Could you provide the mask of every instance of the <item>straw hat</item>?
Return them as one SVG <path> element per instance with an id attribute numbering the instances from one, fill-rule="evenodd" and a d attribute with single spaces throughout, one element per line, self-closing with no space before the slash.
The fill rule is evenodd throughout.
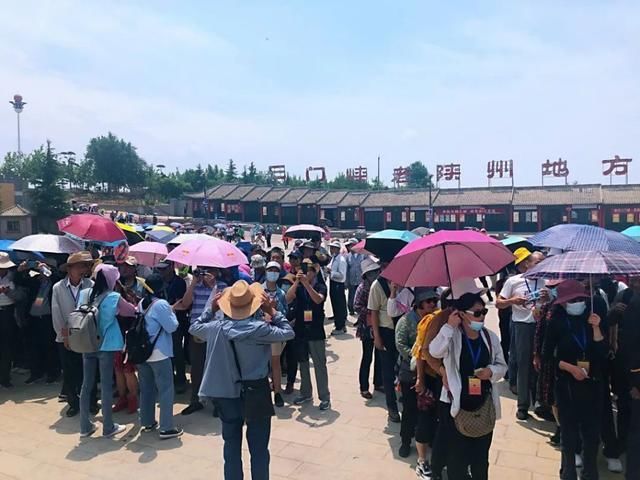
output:
<path id="1" fill-rule="evenodd" d="M 222 312 L 228 317 L 235 320 L 241 320 L 250 317 L 261 307 L 264 290 L 259 283 L 254 283 L 250 285 L 243 280 L 239 280 L 230 287 L 224 290 L 223 294 L 217 302 Z"/>
<path id="2" fill-rule="evenodd" d="M 524 247 L 519 247 L 521 248 L 516 249 L 514 253 L 515 261 L 515 265 L 517 265 L 528 258 L 531 254 L 531 253 L 528 249 Z"/>
<path id="3" fill-rule="evenodd" d="M 366 257 L 361 263 L 361 269 L 363 277 L 366 273 L 373 271 L 379 270 L 380 268 L 380 264 L 370 257 Z"/>
<path id="4" fill-rule="evenodd" d="M 8 253 L 4 252 L 0 252 L 0 269 L 8 269 L 16 266 L 14 262 L 12 262 L 10 258 Z"/>

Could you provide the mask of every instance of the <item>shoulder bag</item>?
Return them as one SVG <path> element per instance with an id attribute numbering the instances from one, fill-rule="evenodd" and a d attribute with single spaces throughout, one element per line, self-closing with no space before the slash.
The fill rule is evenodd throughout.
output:
<path id="1" fill-rule="evenodd" d="M 242 410 L 245 421 L 249 422 L 274 416 L 275 414 L 268 377 L 255 380 L 242 380 L 242 373 L 234 340 L 230 341 L 233 352 L 235 363 L 240 377 L 241 389 Z"/>

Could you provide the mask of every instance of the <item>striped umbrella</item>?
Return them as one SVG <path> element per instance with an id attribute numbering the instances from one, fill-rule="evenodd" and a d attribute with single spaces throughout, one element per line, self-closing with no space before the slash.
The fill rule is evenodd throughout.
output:
<path id="1" fill-rule="evenodd" d="M 525 273 L 525 277 L 533 279 L 561 279 L 611 275 L 640 275 L 640 256 L 624 252 L 600 251 L 572 251 L 547 258 Z"/>
<path id="2" fill-rule="evenodd" d="M 570 224 L 560 224 L 545 230 L 533 236 L 528 239 L 532 245 L 542 247 L 557 248 L 566 251 L 594 251 L 605 252 L 610 251 L 625 252 L 640 256 L 640 243 L 620 233 L 598 227 L 588 225 Z"/>

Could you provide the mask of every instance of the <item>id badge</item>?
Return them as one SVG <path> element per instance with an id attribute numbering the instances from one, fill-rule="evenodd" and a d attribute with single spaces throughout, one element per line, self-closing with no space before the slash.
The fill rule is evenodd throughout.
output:
<path id="1" fill-rule="evenodd" d="M 469 377 L 468 380 L 468 385 L 469 395 L 477 396 L 481 395 L 481 381 L 479 378 L 475 377 Z"/>
<path id="2" fill-rule="evenodd" d="M 43 305 L 44 301 L 44 297 L 40 296 L 37 296 L 34 302 L 34 306 L 39 308 L 40 307 Z"/>
<path id="3" fill-rule="evenodd" d="M 578 367 L 584 369 L 587 373 L 588 375 L 590 372 L 590 362 L 588 361 L 578 361 L 577 364 Z"/>
<path id="4" fill-rule="evenodd" d="M 304 322 L 311 322 L 312 320 L 312 311 L 310 310 L 305 310 L 304 313 Z"/>

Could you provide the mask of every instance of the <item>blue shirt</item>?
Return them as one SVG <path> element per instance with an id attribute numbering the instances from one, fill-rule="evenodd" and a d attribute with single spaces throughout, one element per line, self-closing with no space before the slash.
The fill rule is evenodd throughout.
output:
<path id="1" fill-rule="evenodd" d="M 214 321 L 214 315 L 208 307 L 199 318 L 192 318 L 189 333 L 207 343 L 207 352 L 203 377 L 199 393 L 199 397 L 222 398 L 239 398 L 241 387 L 240 380 L 257 380 L 267 377 L 271 358 L 271 344 L 290 340 L 294 338 L 294 332 L 285 317 L 278 312 L 270 323 L 265 322 L 258 313 L 244 320 L 234 320 L 225 316 L 222 320 Z M 231 341 L 234 341 L 242 373 L 242 379 L 235 362 Z"/>
<path id="2" fill-rule="evenodd" d="M 100 303 L 98 317 L 98 326 L 99 334 L 102 340 L 99 351 L 115 352 L 120 351 L 124 348 L 124 340 L 117 320 L 118 304 L 120 300 L 120 294 L 112 291 L 106 295 Z M 81 291 L 78 297 L 78 305 L 85 305 L 89 303 L 90 294 L 92 289 L 88 288 Z"/>
<path id="3" fill-rule="evenodd" d="M 167 357 L 173 357 L 173 348 L 172 333 L 177 330 L 178 326 L 177 318 L 171 307 L 167 301 L 162 299 L 155 299 L 145 314 L 145 325 L 149 338 L 153 342 L 158 337 L 154 347 Z M 139 311 L 143 312 L 142 301 L 138 307 Z"/>

